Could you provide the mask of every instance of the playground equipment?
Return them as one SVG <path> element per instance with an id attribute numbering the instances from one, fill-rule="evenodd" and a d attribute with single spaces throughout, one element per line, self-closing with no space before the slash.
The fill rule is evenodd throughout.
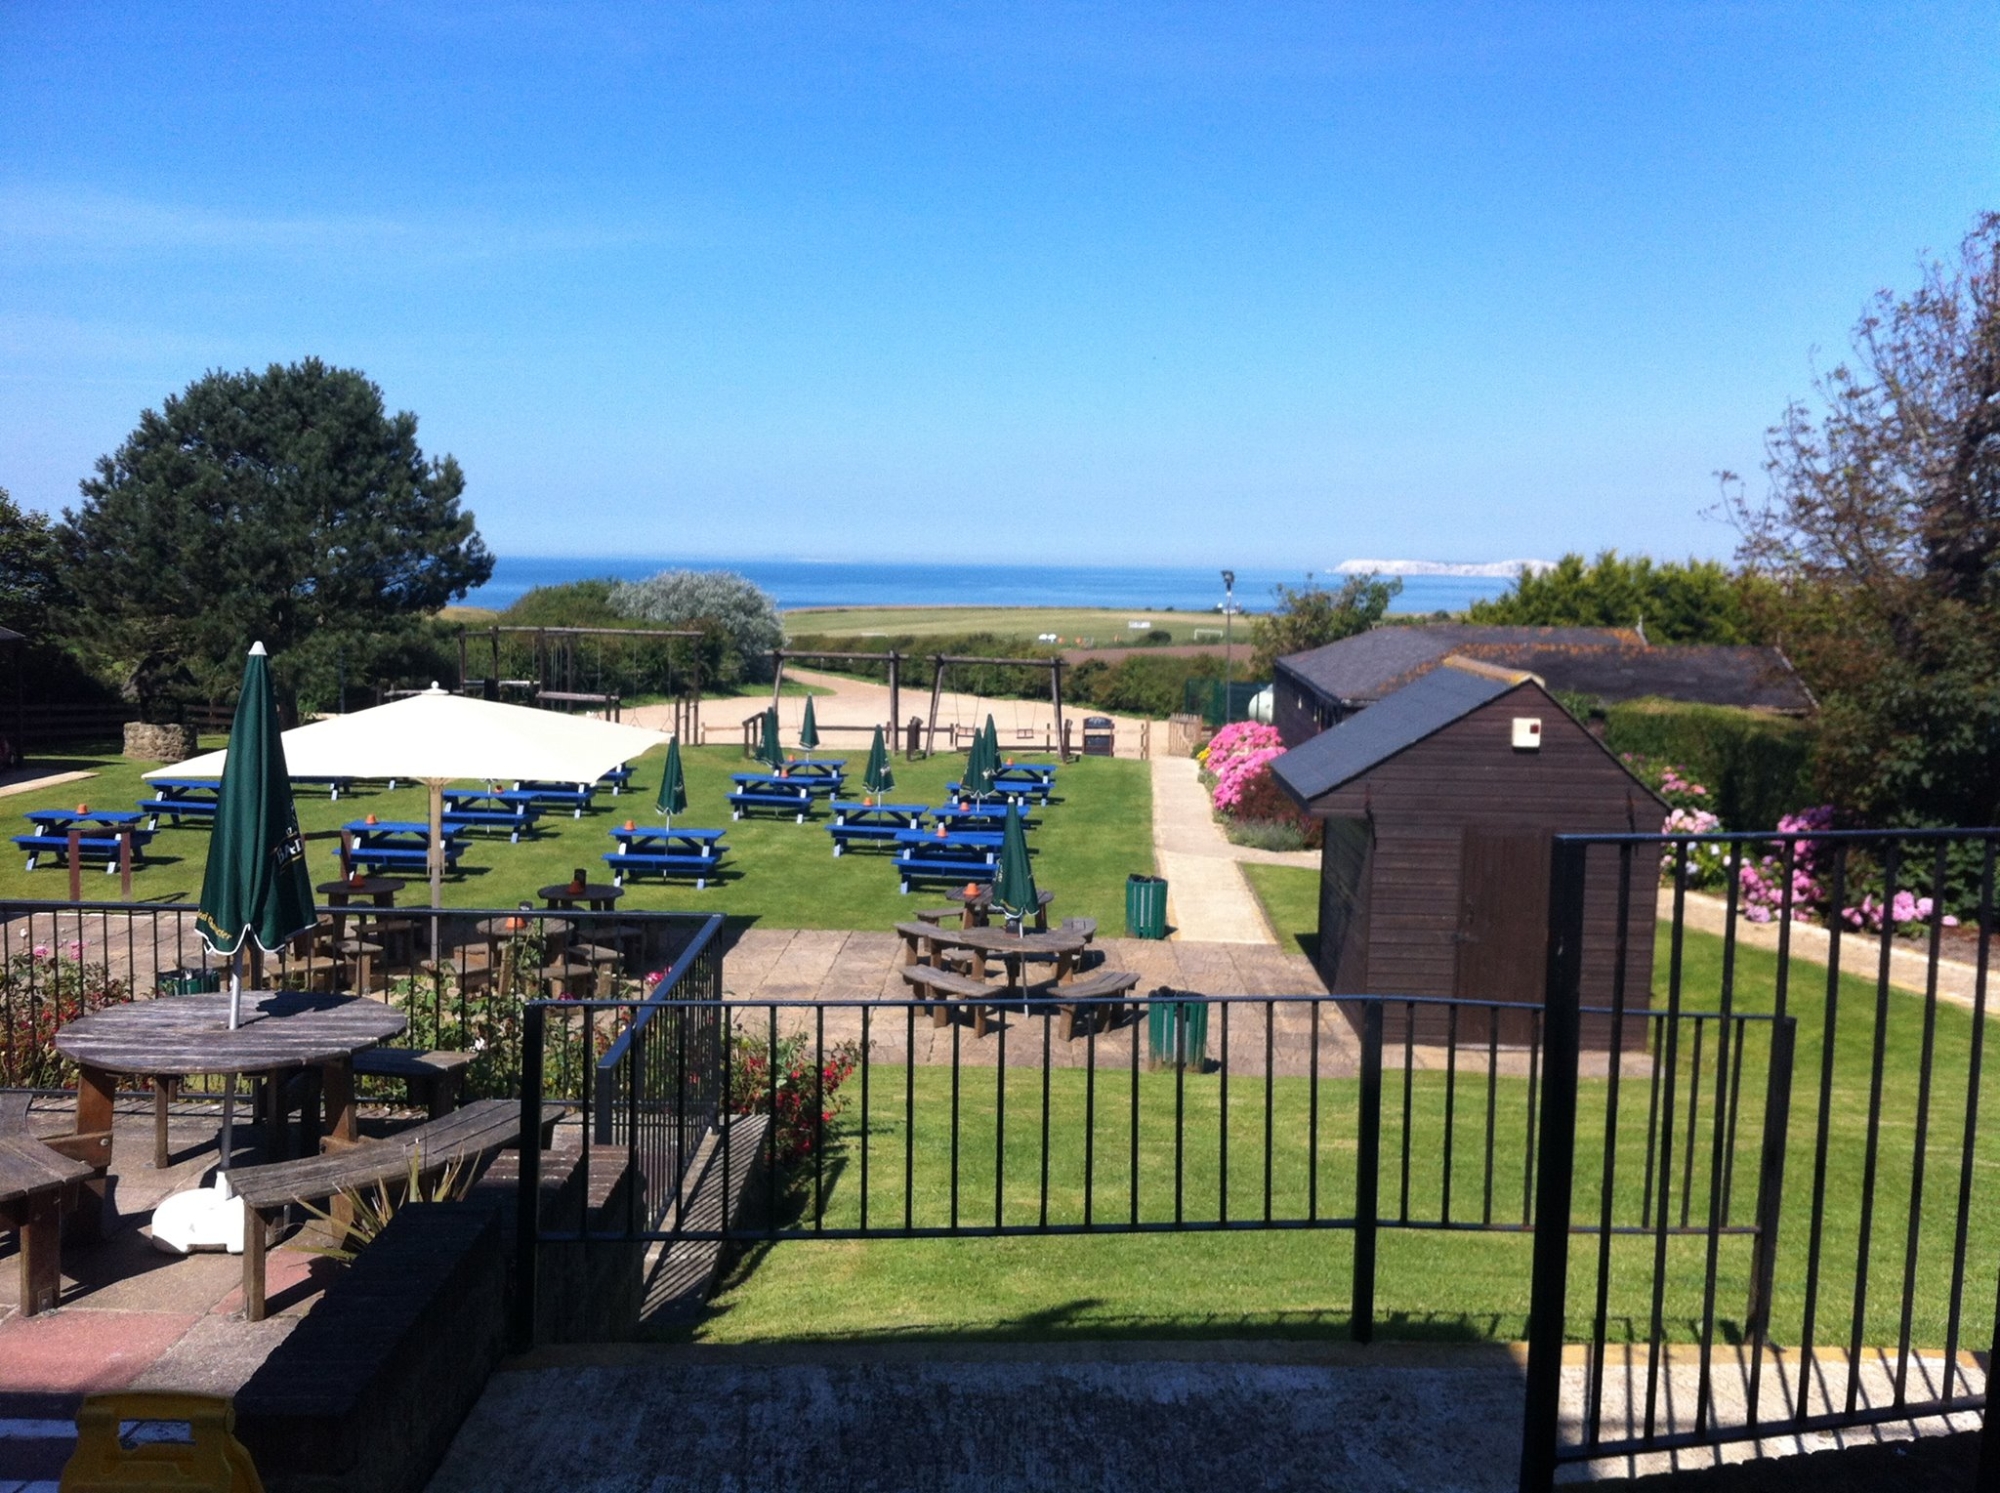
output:
<path id="1" fill-rule="evenodd" d="M 926 755 L 935 753 L 939 716 L 947 673 L 953 666 L 985 666 L 1043 668 L 1050 672 L 1050 696 L 1054 712 L 1054 733 L 1048 748 L 1057 751 L 1064 762 L 1070 759 L 1069 743 L 1064 720 L 1061 681 L 1065 661 L 1060 657 L 1024 657 L 1002 658 L 939 654 L 933 656 L 934 670 L 925 747 Z M 957 735 L 955 724 L 952 734 L 954 747 Z"/>

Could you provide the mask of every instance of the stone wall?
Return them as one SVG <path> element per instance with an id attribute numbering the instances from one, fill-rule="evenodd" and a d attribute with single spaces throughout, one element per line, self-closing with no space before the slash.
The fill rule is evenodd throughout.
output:
<path id="1" fill-rule="evenodd" d="M 124 740 L 123 755 L 128 759 L 166 763 L 180 762 L 196 753 L 196 733 L 193 727 L 185 725 L 157 725 L 131 720 L 123 725 Z"/>

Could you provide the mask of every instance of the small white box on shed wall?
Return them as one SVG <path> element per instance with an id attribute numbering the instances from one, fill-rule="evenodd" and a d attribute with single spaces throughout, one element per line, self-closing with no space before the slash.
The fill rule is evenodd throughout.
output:
<path id="1" fill-rule="evenodd" d="M 1517 717 L 1512 719 L 1512 745 L 1515 749 L 1528 750 L 1538 750 L 1541 743 L 1542 722 L 1540 718 L 1526 717 Z"/>

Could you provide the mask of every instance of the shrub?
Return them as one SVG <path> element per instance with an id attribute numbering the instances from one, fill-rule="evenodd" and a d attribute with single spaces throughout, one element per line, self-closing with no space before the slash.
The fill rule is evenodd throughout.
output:
<path id="1" fill-rule="evenodd" d="M 771 1115 L 773 1153 L 782 1168 L 812 1159 L 817 1142 L 826 1137 L 848 1101 L 837 1091 L 858 1066 L 862 1055 L 858 1042 L 842 1042 L 827 1050 L 817 1065 L 804 1032 L 771 1040 L 739 1032 L 733 1037 L 729 1104 L 734 1115 Z"/>
<path id="2" fill-rule="evenodd" d="M 725 682 L 770 678 L 770 653 L 784 642 L 784 629 L 774 599 L 748 579 L 729 571 L 682 570 L 662 571 L 642 581 L 612 585 L 606 601 L 620 617 L 676 627 L 714 627 L 723 639 L 719 677 Z"/>
<path id="3" fill-rule="evenodd" d="M 1811 723 L 1734 708 L 1659 701 L 1635 701 L 1607 708 L 1605 742 L 1613 752 L 1675 765 L 1708 788 L 1702 806 L 1733 830 L 1755 830 L 1775 827 L 1780 817 L 1811 802 L 1811 775 L 1816 729 Z"/>
<path id="4" fill-rule="evenodd" d="M 83 943 L 71 940 L 59 952 L 43 944 L 9 958 L 0 972 L 0 1087 L 50 1088 L 67 1086 L 75 1081 L 75 1067 L 55 1051 L 54 1038 L 59 1028 L 105 1006 L 127 1002 L 132 998 L 124 982 L 112 976 L 106 964 L 86 962 Z"/>
<path id="5" fill-rule="evenodd" d="M 1295 820 L 1260 820 L 1224 819 L 1224 833 L 1231 843 L 1267 851 L 1288 852 L 1310 848 L 1309 842 L 1315 838 Z"/>

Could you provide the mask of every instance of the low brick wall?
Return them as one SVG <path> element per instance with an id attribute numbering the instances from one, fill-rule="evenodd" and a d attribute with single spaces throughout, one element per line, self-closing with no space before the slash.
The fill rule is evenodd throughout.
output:
<path id="1" fill-rule="evenodd" d="M 426 1483 L 505 1349 L 506 1269 L 497 1209 L 470 1201 L 403 1208 L 236 1395 L 237 1430 L 272 1493 L 414 1493 Z"/>

